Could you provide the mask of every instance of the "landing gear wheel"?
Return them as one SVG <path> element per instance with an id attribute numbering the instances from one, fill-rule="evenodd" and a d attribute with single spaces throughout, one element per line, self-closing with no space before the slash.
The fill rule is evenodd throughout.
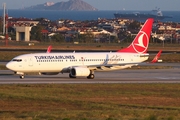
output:
<path id="1" fill-rule="evenodd" d="M 69 73 L 69 78 L 77 78 L 75 77 L 70 74 Z"/>
<path id="2" fill-rule="evenodd" d="M 20 78 L 23 79 L 24 79 L 24 75 L 20 75 Z"/>
<path id="3" fill-rule="evenodd" d="M 94 79 L 95 75 L 94 77 L 94 74 L 90 74 L 90 75 L 86 77 L 89 79 Z"/>

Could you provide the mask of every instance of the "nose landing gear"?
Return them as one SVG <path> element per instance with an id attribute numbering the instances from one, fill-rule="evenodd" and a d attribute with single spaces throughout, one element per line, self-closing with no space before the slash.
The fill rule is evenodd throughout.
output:
<path id="1" fill-rule="evenodd" d="M 20 79 L 24 79 L 24 73 L 22 72 L 14 72 L 14 74 L 20 75 L 20 77 L 19 75 Z"/>
<path id="2" fill-rule="evenodd" d="M 24 79 L 24 75 L 20 75 L 20 79 Z"/>

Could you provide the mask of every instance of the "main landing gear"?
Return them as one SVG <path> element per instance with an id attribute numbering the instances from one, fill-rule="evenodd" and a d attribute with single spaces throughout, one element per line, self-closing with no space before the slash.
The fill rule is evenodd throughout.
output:
<path id="1" fill-rule="evenodd" d="M 89 79 L 94 79 L 95 75 L 94 77 L 94 74 L 90 74 L 90 75 L 86 77 Z M 70 74 L 69 73 L 69 78 L 77 78 L 75 77 Z"/>
<path id="2" fill-rule="evenodd" d="M 89 79 L 94 79 L 95 75 L 94 76 L 94 71 L 92 70 L 90 70 L 90 75 L 86 77 Z"/>
<path id="3" fill-rule="evenodd" d="M 95 75 L 94 77 L 94 74 L 90 74 L 90 75 L 86 77 L 89 79 L 94 79 Z"/>
<path id="4" fill-rule="evenodd" d="M 69 78 L 77 78 L 73 76 L 72 76 L 69 72 Z"/>

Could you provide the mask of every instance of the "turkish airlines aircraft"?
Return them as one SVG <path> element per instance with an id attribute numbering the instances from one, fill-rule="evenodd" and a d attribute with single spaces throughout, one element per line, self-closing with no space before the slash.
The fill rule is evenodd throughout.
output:
<path id="1" fill-rule="evenodd" d="M 84 76 L 88 78 L 89 79 L 93 79 L 94 77 L 94 71 L 105 71 L 118 70 L 127 68 L 138 65 L 139 64 L 147 60 L 149 56 L 147 52 L 149 41 L 153 23 L 153 19 L 149 18 L 151 19 L 147 19 L 145 23 L 129 47 L 123 49 L 116 52 L 99 52 L 95 53 L 91 52 L 85 53 L 75 53 L 77 52 L 69 53 L 51 53 L 49 49 L 46 53 L 41 53 L 27 54 L 21 55 L 14 58 L 9 62 L 7 63 L 6 67 L 11 70 L 15 72 L 15 74 L 21 75 L 20 76 L 20 78 L 24 78 L 24 73 L 34 72 L 32 73 L 37 72 L 44 75 L 55 75 L 61 73 L 69 73 L 69 77 L 71 78 L 75 78 L 80 76 Z"/>

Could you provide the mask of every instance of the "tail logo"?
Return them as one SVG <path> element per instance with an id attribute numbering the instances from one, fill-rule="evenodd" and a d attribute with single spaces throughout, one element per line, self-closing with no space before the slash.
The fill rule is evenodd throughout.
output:
<path id="1" fill-rule="evenodd" d="M 132 44 L 132 45 L 134 49 L 137 53 L 143 53 L 147 50 L 148 46 L 148 42 L 149 40 L 148 36 L 145 32 L 141 31 L 140 32 L 138 36 L 137 35 L 137 40 L 135 40 Z"/>

